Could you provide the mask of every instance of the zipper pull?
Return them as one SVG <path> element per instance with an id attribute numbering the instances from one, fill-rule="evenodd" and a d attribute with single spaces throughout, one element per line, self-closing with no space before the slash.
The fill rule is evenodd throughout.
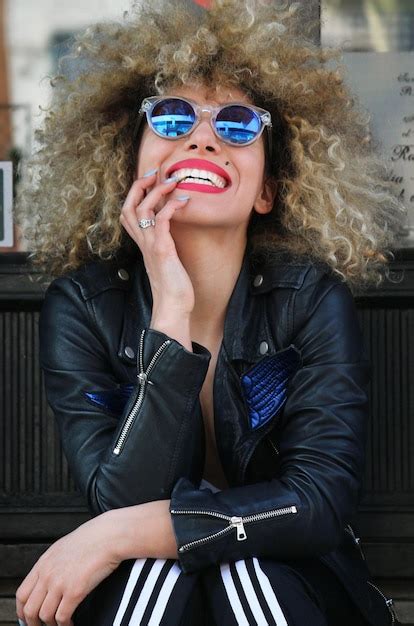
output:
<path id="1" fill-rule="evenodd" d="M 243 521 L 241 517 L 233 516 L 230 521 L 230 525 L 235 527 L 236 528 L 237 538 L 238 541 L 242 541 L 247 539 L 247 536 L 244 527 Z"/>
<path id="2" fill-rule="evenodd" d="M 386 604 L 391 614 L 393 622 L 394 624 L 397 619 L 396 611 L 395 611 L 393 599 L 391 598 L 386 600 Z"/>
<path id="3" fill-rule="evenodd" d="M 147 373 L 143 372 L 140 372 L 137 376 L 138 380 L 141 385 L 145 383 L 149 383 L 149 384 L 153 385 L 154 383 L 148 379 L 148 377 Z"/>
<path id="4" fill-rule="evenodd" d="M 362 558 L 365 560 L 365 555 L 362 548 L 361 544 L 361 540 L 358 536 L 357 538 L 356 536 L 351 525 L 349 523 L 347 526 L 350 533 L 353 539 L 355 544 L 358 548 Z"/>

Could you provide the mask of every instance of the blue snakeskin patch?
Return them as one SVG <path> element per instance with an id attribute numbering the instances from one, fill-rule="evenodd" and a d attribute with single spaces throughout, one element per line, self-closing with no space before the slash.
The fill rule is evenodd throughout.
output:
<path id="1" fill-rule="evenodd" d="M 134 388 L 132 384 L 124 384 L 113 389 L 94 392 L 84 392 L 84 395 L 92 402 L 108 412 L 120 417 L 123 413 L 129 398 Z"/>
<path id="2" fill-rule="evenodd" d="M 287 398 L 287 388 L 290 378 L 299 368 L 301 364 L 301 354 L 292 343 L 288 348 L 280 351 L 274 355 L 262 359 L 241 376 L 241 383 L 243 392 L 248 408 L 250 425 L 250 429 L 256 429 L 266 424 L 283 406 Z"/>

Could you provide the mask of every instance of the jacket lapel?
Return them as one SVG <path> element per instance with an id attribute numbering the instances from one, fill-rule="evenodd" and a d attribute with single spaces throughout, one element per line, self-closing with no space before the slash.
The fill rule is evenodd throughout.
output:
<path id="1" fill-rule="evenodd" d="M 249 256 L 245 254 L 240 273 L 228 305 L 225 322 L 223 342 L 218 356 L 214 382 L 214 400 L 215 432 L 218 451 L 225 473 L 232 485 L 242 484 L 247 465 L 256 444 L 269 430 L 269 419 L 266 426 L 262 424 L 257 428 L 252 428 L 251 412 L 249 412 L 249 401 L 243 389 L 243 375 L 255 368 L 269 369 L 267 366 L 271 360 L 274 368 L 270 375 L 278 374 L 285 384 L 279 387 L 280 401 L 274 404 L 281 407 L 287 381 L 301 364 L 300 353 L 292 346 L 288 351 L 284 350 L 285 346 L 278 345 L 274 326 L 280 324 L 288 325 L 288 316 L 290 307 L 286 304 L 303 285 L 306 274 L 310 268 L 309 261 L 295 262 L 286 254 L 278 256 L 272 264 L 253 264 Z M 284 305 L 278 306 L 277 292 L 271 293 L 278 288 L 290 290 Z M 279 332 L 279 336 L 288 336 L 289 333 Z"/>

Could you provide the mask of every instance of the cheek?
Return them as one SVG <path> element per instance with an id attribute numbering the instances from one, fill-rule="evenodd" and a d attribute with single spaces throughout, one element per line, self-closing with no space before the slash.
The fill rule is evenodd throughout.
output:
<path id="1" fill-rule="evenodd" d="M 136 171 L 138 176 L 141 176 L 149 170 L 160 166 L 165 159 L 167 158 L 171 148 L 168 142 L 162 140 L 152 133 L 148 127 L 146 127 L 143 133 L 137 153 L 137 158 Z"/>
<path id="2" fill-rule="evenodd" d="M 253 195 L 255 195 L 263 183 L 264 175 L 264 168 L 265 162 L 263 150 L 257 149 L 248 154 L 244 155 L 240 162 L 239 169 L 240 175 L 243 179 L 243 188 L 247 184 L 250 188 Z"/>

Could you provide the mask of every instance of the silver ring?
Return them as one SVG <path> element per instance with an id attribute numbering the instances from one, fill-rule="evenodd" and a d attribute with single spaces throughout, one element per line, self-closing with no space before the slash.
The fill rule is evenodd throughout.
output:
<path id="1" fill-rule="evenodd" d="M 140 220 L 139 219 L 138 225 L 139 227 L 144 229 L 149 227 L 150 226 L 155 226 L 155 219 L 152 219 L 144 218 Z"/>

